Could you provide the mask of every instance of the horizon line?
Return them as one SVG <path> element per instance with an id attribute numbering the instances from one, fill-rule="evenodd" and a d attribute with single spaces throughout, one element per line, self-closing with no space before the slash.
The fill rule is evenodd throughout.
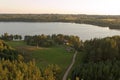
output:
<path id="1" fill-rule="evenodd" d="M 97 15 L 110 16 L 120 16 L 120 14 L 93 14 L 87 13 L 89 14 L 77 13 L 0 13 L 0 15 L 3 14 L 19 14 L 17 15 L 22 14 L 26 14 L 39 15 L 45 15 L 43 14 L 52 15 Z"/>

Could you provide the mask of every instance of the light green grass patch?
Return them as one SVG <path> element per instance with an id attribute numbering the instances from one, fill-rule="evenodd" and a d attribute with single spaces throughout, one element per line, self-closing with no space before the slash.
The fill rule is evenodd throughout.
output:
<path id="1" fill-rule="evenodd" d="M 37 50 L 33 51 L 32 56 L 34 58 L 37 60 L 38 66 L 41 65 L 39 66 L 44 67 L 48 65 L 49 64 L 58 64 L 60 67 L 65 68 L 65 65 L 66 67 L 69 63 L 70 64 L 73 54 L 74 53 L 68 53 L 64 48 L 59 46 L 60 47 L 54 47 L 45 49 Z"/>
<path id="2" fill-rule="evenodd" d="M 25 46 L 23 47 L 27 46 L 25 42 L 23 41 L 7 41 L 6 43 L 12 47 L 17 48 L 15 47 Z"/>

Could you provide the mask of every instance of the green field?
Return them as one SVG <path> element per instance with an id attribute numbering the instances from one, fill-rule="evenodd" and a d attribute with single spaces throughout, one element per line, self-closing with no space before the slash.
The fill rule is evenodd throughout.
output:
<path id="1" fill-rule="evenodd" d="M 17 47 L 27 46 L 24 41 L 7 41 L 6 43 L 12 47 L 16 48 Z"/>
<path id="2" fill-rule="evenodd" d="M 27 60 L 29 56 L 29 60 L 35 59 L 36 63 L 37 66 L 43 69 L 48 65 L 51 64 L 57 64 L 59 67 L 60 65 L 60 67 L 62 71 L 61 75 L 62 77 L 64 73 L 71 62 L 73 54 L 74 53 L 71 53 L 67 52 L 64 46 L 56 46 L 48 48 L 37 48 L 33 46 L 29 46 L 24 43 L 26 42 L 20 41 L 10 41 L 5 43 L 7 43 L 7 44 L 13 47 L 22 52 L 24 52 L 25 57 Z"/>
<path id="3" fill-rule="evenodd" d="M 72 57 L 72 53 L 68 53 L 63 47 L 54 47 L 45 49 L 37 50 L 36 50 L 32 52 L 32 57 L 36 59 L 37 59 L 37 65 L 43 67 L 47 66 L 49 64 L 58 64 L 61 68 L 65 68 L 70 62 Z"/>

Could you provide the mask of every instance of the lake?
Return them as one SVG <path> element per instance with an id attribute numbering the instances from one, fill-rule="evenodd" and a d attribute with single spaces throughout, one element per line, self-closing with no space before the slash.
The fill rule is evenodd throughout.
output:
<path id="1" fill-rule="evenodd" d="M 43 22 L 0 22 L 0 34 L 4 34 L 6 32 L 10 34 L 18 34 L 23 36 L 28 35 L 35 35 L 44 34 L 48 35 L 49 33 L 49 35 L 54 34 L 62 34 L 71 35 L 75 35 L 80 37 L 80 39 L 84 40 L 88 40 L 94 38 L 101 38 L 109 36 L 118 35 L 120 35 L 120 31 L 118 30 L 114 30 L 110 29 L 107 27 L 100 27 L 92 25 L 83 24 L 69 23 L 53 22 L 47 22 L 49 23 Z"/>

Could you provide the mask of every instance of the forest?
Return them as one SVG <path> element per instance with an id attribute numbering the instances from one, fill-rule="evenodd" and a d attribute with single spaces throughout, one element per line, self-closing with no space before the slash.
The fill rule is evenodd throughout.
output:
<path id="1" fill-rule="evenodd" d="M 94 39 L 88 40 L 84 42 L 84 49 L 83 47 L 84 56 L 82 58 L 82 62 L 77 66 L 76 67 L 72 72 L 71 77 L 72 75 L 72 80 L 75 80 L 77 76 L 77 78 L 81 79 L 79 80 L 119 80 L 120 78 L 120 66 L 119 68 L 120 64 L 120 36 L 114 36 L 112 37 L 108 37 L 100 39 Z"/>
<path id="2" fill-rule="evenodd" d="M 37 48 L 43 47 L 48 48 L 55 46 L 62 45 L 63 47 L 68 49 L 73 52 L 77 51 L 79 52 L 76 61 L 77 64 L 75 65 L 70 74 L 69 80 L 119 80 L 120 78 L 120 36 L 116 36 L 101 38 L 96 38 L 89 40 L 87 40 L 83 42 L 79 37 L 71 35 L 56 34 L 50 35 L 46 35 L 42 34 L 40 35 L 36 35 L 32 36 L 28 35 L 25 36 L 23 41 L 27 44 L 25 45 L 34 46 Z M 43 69 L 44 68 L 38 68 L 38 66 L 36 66 L 36 61 L 34 60 L 28 60 L 26 63 L 25 59 L 26 59 L 24 55 L 20 54 L 19 51 L 18 51 L 7 44 L 5 43 L 8 41 L 14 40 L 14 37 L 13 38 L 12 40 L 7 32 L 0 37 L 1 40 L 0 41 L 0 80 L 14 80 L 12 79 L 19 80 L 60 80 L 60 76 L 61 70 L 59 66 L 55 64 L 50 64 Z M 17 37 L 19 38 L 15 38 L 21 40 L 21 38 Z M 12 36 L 16 36 L 18 34 L 14 35 Z M 6 74 L 7 76 L 7 77 L 5 76 Z M 7 33 L 7 37 L 6 35 Z"/>
<path id="3" fill-rule="evenodd" d="M 4 21 L 9 22 L 68 22 L 73 23 L 88 24 L 95 25 L 103 27 L 109 27 L 111 29 L 120 29 L 120 23 L 119 25 L 120 21 L 120 16 L 118 15 L 91 15 L 77 14 L 79 15 L 75 14 L 77 15 L 69 14 L 0 14 L 0 21 L 2 22 L 6 22 Z"/>

